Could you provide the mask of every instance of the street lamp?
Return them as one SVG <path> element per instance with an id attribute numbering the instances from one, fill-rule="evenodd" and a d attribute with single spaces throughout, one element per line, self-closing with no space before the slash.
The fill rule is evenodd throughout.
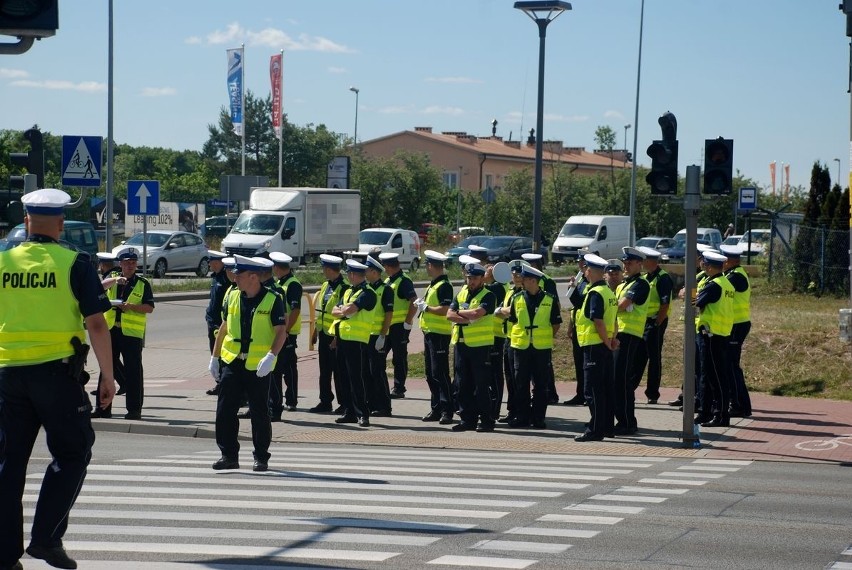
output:
<path id="1" fill-rule="evenodd" d="M 544 82 L 545 42 L 547 25 L 564 11 L 571 10 L 573 6 L 568 2 L 557 0 L 529 0 L 525 1 L 516 1 L 513 7 L 524 12 L 537 24 L 540 38 L 539 49 L 538 91 L 535 160 L 535 178 L 533 224 L 533 251 L 538 252 L 540 248 L 541 232 L 542 173 Z"/>
<path id="2" fill-rule="evenodd" d="M 837 167 L 838 173 L 836 181 L 837 185 L 843 187 L 840 183 L 840 174 L 841 162 L 839 158 L 834 158 L 833 161 L 837 162 Z"/>
<path id="3" fill-rule="evenodd" d="M 355 113 L 354 136 L 354 144 L 358 145 L 357 144 L 357 138 L 358 116 L 358 106 L 359 94 L 360 90 L 354 86 L 350 86 L 349 90 L 355 93 Z"/>
<path id="4" fill-rule="evenodd" d="M 625 159 L 627 155 L 628 154 L 627 149 L 627 131 L 633 126 L 630 124 L 628 124 L 624 126 L 624 141 Z"/>

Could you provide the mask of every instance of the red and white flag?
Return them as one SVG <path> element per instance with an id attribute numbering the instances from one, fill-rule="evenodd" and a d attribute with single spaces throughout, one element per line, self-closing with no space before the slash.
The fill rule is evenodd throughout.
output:
<path id="1" fill-rule="evenodd" d="M 276 138 L 281 139 L 282 135 L 282 87 L 283 53 L 279 53 L 270 57 L 270 72 L 272 103 L 272 124 Z"/>
<path id="2" fill-rule="evenodd" d="M 776 192 L 776 161 L 772 161 L 769 165 L 771 182 L 772 191 L 772 195 L 775 196 Z"/>

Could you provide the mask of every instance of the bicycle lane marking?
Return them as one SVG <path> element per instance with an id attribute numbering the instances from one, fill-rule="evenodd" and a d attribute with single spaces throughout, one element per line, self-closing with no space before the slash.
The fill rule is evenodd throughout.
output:
<path id="1" fill-rule="evenodd" d="M 848 446 L 852 447 L 852 434 L 843 434 L 832 438 L 807 440 L 796 443 L 795 447 L 800 450 L 813 452 L 830 451 L 836 449 L 841 446 Z"/>

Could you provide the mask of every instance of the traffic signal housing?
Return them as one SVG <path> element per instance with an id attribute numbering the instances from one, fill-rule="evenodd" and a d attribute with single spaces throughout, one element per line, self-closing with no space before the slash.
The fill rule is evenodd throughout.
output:
<path id="1" fill-rule="evenodd" d="M 733 157 L 733 140 L 720 137 L 716 139 L 709 139 L 705 141 L 705 151 L 704 188 L 704 194 L 725 195 L 732 193 Z"/>
<path id="2" fill-rule="evenodd" d="M 31 150 L 27 152 L 10 153 L 10 162 L 14 165 L 26 169 L 28 173 L 36 176 L 38 188 L 44 188 L 44 150 L 42 133 L 37 129 L 32 128 L 24 132 L 24 138 L 28 140 L 30 144 Z M 17 176 L 12 176 L 10 182 L 11 187 L 24 188 L 23 177 Z"/>
<path id="3" fill-rule="evenodd" d="M 0 5 L 0 35 L 7 35 L 19 37 L 31 37 L 40 38 L 54 36 L 58 27 L 58 0 L 1 0 Z"/>
<path id="4" fill-rule="evenodd" d="M 646 182 L 650 185 L 651 195 L 673 195 L 677 194 L 678 176 L 678 158 L 677 121 L 674 115 L 670 112 L 666 112 L 658 120 L 662 133 L 662 139 L 653 141 L 647 150 L 647 154 L 652 160 L 651 170 L 646 177 Z"/>

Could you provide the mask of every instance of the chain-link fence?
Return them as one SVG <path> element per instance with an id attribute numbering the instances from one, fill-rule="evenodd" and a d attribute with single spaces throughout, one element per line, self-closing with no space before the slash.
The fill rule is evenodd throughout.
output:
<path id="1" fill-rule="evenodd" d="M 848 229 L 831 229 L 825 226 L 808 226 L 789 220 L 777 219 L 772 222 L 770 241 L 762 256 L 768 266 L 768 274 L 771 281 L 781 284 L 787 284 L 799 291 L 823 294 L 849 295 L 850 282 L 849 263 L 850 233 Z"/>

